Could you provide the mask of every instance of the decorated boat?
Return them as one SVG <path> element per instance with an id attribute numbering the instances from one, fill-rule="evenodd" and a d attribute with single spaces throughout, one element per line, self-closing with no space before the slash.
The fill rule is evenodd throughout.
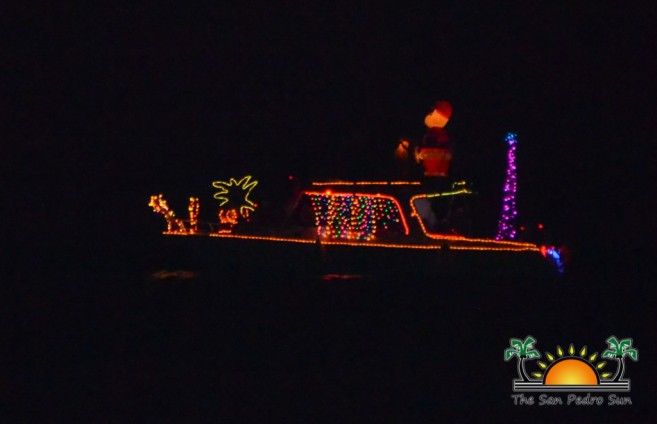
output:
<path id="1" fill-rule="evenodd" d="M 250 176 L 213 182 L 213 186 L 219 189 L 215 197 L 219 202 L 216 222 L 198 220 L 200 205 L 198 198 L 189 198 L 189 219 L 179 219 L 161 195 L 151 196 L 150 207 L 165 218 L 168 227 L 163 232 L 180 253 L 204 256 L 221 268 L 246 270 L 269 265 L 292 272 L 331 273 L 377 272 L 480 273 L 493 274 L 525 271 L 529 268 L 545 266 L 545 248 L 533 243 L 471 236 L 468 209 L 475 192 L 464 181 L 454 182 L 448 190 L 432 190 L 431 183 L 420 181 L 313 181 L 308 187 L 298 189 L 284 205 L 261 204 L 251 199 L 259 183 Z"/>
<path id="2" fill-rule="evenodd" d="M 544 258 L 554 258 L 556 250 L 525 241 L 515 241 L 515 135 L 506 136 L 509 147 L 509 165 L 504 191 L 504 201 L 497 237 L 478 237 L 473 235 L 469 211 L 475 192 L 466 181 L 450 181 L 447 175 L 451 153 L 443 127 L 452 109 L 439 102 L 426 120 L 429 131 L 425 141 L 416 148 L 413 155 L 416 162 L 424 166 L 424 175 L 417 179 L 348 181 L 342 180 L 311 181 L 303 184 L 290 175 L 289 182 L 293 188 L 285 202 L 277 202 L 257 193 L 262 190 L 259 181 L 249 175 L 213 181 L 214 192 L 213 221 L 199 220 L 200 202 L 198 198 L 191 197 L 188 205 L 189 219 L 179 219 L 161 194 L 152 196 L 149 205 L 166 219 L 167 229 L 162 233 L 175 244 L 172 251 L 196 257 L 204 257 L 224 270 L 249 270 L 273 267 L 290 272 L 331 273 L 377 272 L 389 275 L 397 273 L 482 273 L 489 275 L 512 272 L 523 273 L 533 269 L 548 267 Z M 396 153 L 398 160 L 409 147 L 409 142 L 403 139 Z"/>

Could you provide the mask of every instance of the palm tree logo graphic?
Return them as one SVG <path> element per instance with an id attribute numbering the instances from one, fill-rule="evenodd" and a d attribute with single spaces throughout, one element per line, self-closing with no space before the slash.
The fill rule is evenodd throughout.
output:
<path id="1" fill-rule="evenodd" d="M 518 360 L 517 367 L 520 380 L 526 382 L 530 380 L 525 369 L 525 359 L 533 359 L 540 358 L 541 356 L 538 350 L 534 349 L 534 345 L 537 341 L 533 337 L 527 336 L 524 341 L 519 339 L 511 338 L 510 343 L 511 347 L 506 349 L 504 353 L 505 361 L 508 361 L 515 356 Z"/>
<path id="2" fill-rule="evenodd" d="M 605 350 L 602 354 L 603 358 L 615 359 L 618 362 L 617 371 L 612 380 L 612 381 L 617 382 L 622 381 L 625 370 L 624 357 L 629 356 L 634 361 L 638 361 L 638 350 L 632 347 L 632 339 L 630 338 L 624 339 L 619 341 L 615 336 L 611 336 L 606 341 L 608 344 L 609 349 Z"/>
<path id="3" fill-rule="evenodd" d="M 510 347 L 504 350 L 504 361 L 510 361 L 514 356 L 517 360 L 518 378 L 513 380 L 513 391 L 518 392 L 621 392 L 630 391 L 630 379 L 624 379 L 625 367 L 625 356 L 638 362 L 638 350 L 632 346 L 632 339 L 628 338 L 620 340 L 613 335 L 607 339 L 608 348 L 602 352 L 601 359 L 608 359 L 617 361 L 617 368 L 615 372 L 605 371 L 608 361 L 601 361 L 597 352 L 589 353 L 587 346 L 578 349 L 571 343 L 566 350 L 557 345 L 555 354 L 545 351 L 545 361 L 535 361 L 539 369 L 529 374 L 526 369 L 527 360 L 542 359 L 541 353 L 535 347 L 537 341 L 533 336 L 527 336 L 524 340 L 516 338 L 510 338 Z"/>

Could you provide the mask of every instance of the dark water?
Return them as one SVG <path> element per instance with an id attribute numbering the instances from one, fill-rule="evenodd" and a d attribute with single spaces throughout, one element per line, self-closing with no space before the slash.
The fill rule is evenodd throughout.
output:
<path id="1" fill-rule="evenodd" d="M 121 251 L 108 247 L 87 254 L 82 247 L 71 258 L 62 253 L 51 257 L 47 266 L 31 267 L 20 264 L 8 268 L 9 284 L 4 287 L 7 303 L 3 309 L 5 339 L 0 398 L 10 422 L 32 420 L 67 423 L 74 416 L 89 422 L 147 421 L 284 422 L 347 421 L 446 422 L 533 422 L 576 421 L 618 422 L 621 418 L 648 423 L 655 412 L 652 399 L 655 364 L 655 323 L 650 317 L 651 291 L 649 279 L 632 270 L 607 272 L 581 267 L 558 279 L 529 275 L 508 279 L 451 276 L 403 278 L 369 273 L 326 277 L 319 274 L 302 277 L 268 270 L 266 257 L 252 273 L 187 269 L 194 278 L 153 278 L 153 273 L 166 269 L 155 260 L 156 242 L 136 243 Z M 606 347 L 606 337 L 633 337 L 641 361 L 628 364 L 626 376 L 632 379 L 631 407 L 514 407 L 510 387 L 516 371 L 515 361 L 503 362 L 503 352 L 512 337 L 534 336 L 542 353 L 571 343 L 601 352 Z"/>

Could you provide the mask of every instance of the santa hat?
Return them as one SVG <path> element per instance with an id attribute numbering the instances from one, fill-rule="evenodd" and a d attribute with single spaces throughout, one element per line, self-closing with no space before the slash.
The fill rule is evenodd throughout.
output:
<path id="1" fill-rule="evenodd" d="M 434 105 L 434 111 L 446 119 L 449 119 L 451 115 L 452 111 L 452 107 L 450 103 L 446 101 L 437 101 Z"/>
<path id="2" fill-rule="evenodd" d="M 451 116 L 452 108 L 449 102 L 445 101 L 437 101 L 434 105 L 432 112 L 428 114 L 425 118 L 425 125 L 430 128 L 441 128 L 445 126 Z"/>

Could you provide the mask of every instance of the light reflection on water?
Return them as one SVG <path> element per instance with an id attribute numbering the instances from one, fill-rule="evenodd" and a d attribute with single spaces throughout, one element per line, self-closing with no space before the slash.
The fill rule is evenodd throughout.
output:
<path id="1" fill-rule="evenodd" d="M 36 393 L 36 397 L 54 397 L 49 387 L 36 384 L 44 376 L 64 387 L 53 399 L 77 395 L 88 405 L 101 405 L 125 418 L 150 402 L 219 417 L 230 411 L 248 416 L 255 406 L 266 409 L 268 403 L 285 406 L 293 417 L 297 408 L 323 412 L 349 405 L 369 405 L 383 410 L 393 398 L 402 411 L 421 411 L 426 417 L 463 416 L 474 422 L 490 413 L 517 414 L 508 397 L 513 371 L 502 361 L 502 350 L 510 337 L 538 336 L 542 347 L 568 343 L 594 343 L 614 332 L 633 337 L 641 348 L 649 344 L 637 325 L 637 317 L 646 316 L 631 280 L 613 287 L 588 274 L 551 280 L 528 275 L 512 278 L 411 275 L 408 268 L 384 270 L 378 274 L 316 271 L 310 276 L 254 270 L 248 275 L 223 265 L 218 272 L 194 266 L 152 264 L 135 262 L 132 269 L 90 279 L 80 277 L 80 287 L 64 287 L 24 299 L 39 308 L 46 331 L 36 332 L 34 324 L 20 322 L 26 334 L 38 334 L 6 375 L 14 393 Z M 35 371 L 33 364 L 49 351 L 58 351 Z M 60 298 L 67 298 L 67 308 L 61 308 Z M 90 387 L 81 396 L 79 387 Z M 474 405 L 464 400 L 480 399 Z"/>
<path id="2" fill-rule="evenodd" d="M 165 269 L 155 272 L 151 275 L 153 280 L 185 280 L 197 278 L 199 276 L 196 272 L 185 270 L 177 270 L 171 271 Z"/>
<path id="3" fill-rule="evenodd" d="M 364 276 L 366 275 L 356 274 L 325 274 L 320 277 L 324 281 L 333 281 L 337 280 L 341 281 L 350 280 L 362 280 L 368 277 Z"/>

